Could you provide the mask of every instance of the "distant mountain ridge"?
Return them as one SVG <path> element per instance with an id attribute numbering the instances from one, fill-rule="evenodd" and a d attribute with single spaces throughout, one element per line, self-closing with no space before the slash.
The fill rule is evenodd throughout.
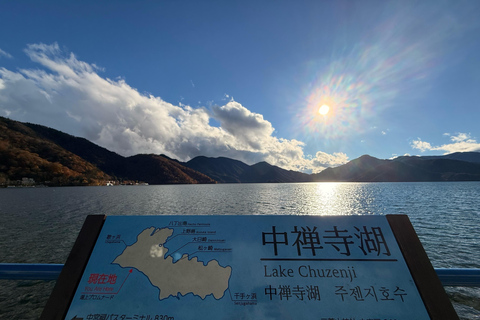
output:
<path id="1" fill-rule="evenodd" d="M 210 158 L 203 156 L 198 156 L 185 163 L 185 165 L 195 170 L 203 173 L 215 180 L 222 183 L 238 183 L 242 182 L 242 177 L 245 172 L 248 171 L 249 167 L 248 165 L 240 161 L 228 158 L 223 157 L 215 158 Z"/>
<path id="2" fill-rule="evenodd" d="M 145 154 L 124 157 L 97 145 L 83 138 L 76 137 L 38 124 L 24 123 L 0 117 L 0 186 L 27 178 L 53 185 L 101 185 L 110 180 L 123 181 L 142 181 L 151 184 L 206 183 L 273 183 L 338 181 L 345 182 L 391 182 L 414 181 L 480 181 L 480 152 L 472 152 L 454 153 L 442 156 L 405 156 L 384 160 L 365 155 L 334 168 L 328 168 L 318 174 L 309 174 L 288 170 L 263 162 L 252 165 L 248 165 L 240 161 L 223 157 L 213 158 L 202 156 L 194 158 L 187 162 L 181 162 L 163 155 Z"/>
<path id="3" fill-rule="evenodd" d="M 185 165 L 195 170 L 203 173 L 215 180 L 221 183 L 275 183 L 298 182 L 311 182 L 311 177 L 307 174 L 299 172 L 286 170 L 269 164 L 265 162 L 261 162 L 250 166 L 240 161 L 224 157 L 214 158 L 199 156 L 185 163 Z"/>
<path id="4" fill-rule="evenodd" d="M 404 156 L 389 160 L 382 160 L 366 155 L 362 156 L 336 168 L 329 168 L 317 174 L 313 175 L 313 181 L 334 181 L 357 182 L 404 182 L 427 181 L 480 181 L 480 153 L 476 152 L 466 152 L 444 156 L 428 157 Z M 469 159 L 467 161 L 453 159 Z"/>
<path id="5" fill-rule="evenodd" d="M 480 152 L 455 152 L 457 153 L 446 154 L 448 155 L 436 156 L 428 156 L 416 157 L 414 158 L 419 158 L 425 160 L 434 160 L 441 159 L 456 160 L 475 163 L 480 163 Z M 413 157 L 409 157 L 403 156 L 396 159 L 411 158 Z"/>
<path id="6" fill-rule="evenodd" d="M 131 180 L 137 180 L 155 184 L 186 183 L 215 183 L 215 181 L 202 174 L 180 164 L 177 160 L 171 159 L 164 155 L 142 154 L 129 157 L 124 157 L 97 145 L 85 139 L 72 136 L 50 128 L 35 124 L 25 123 L 25 125 L 35 131 L 38 135 L 55 143 L 67 150 L 81 157 L 87 161 L 95 165 L 107 174 L 117 178 Z"/>
<path id="7" fill-rule="evenodd" d="M 0 117 L 0 185 L 10 185 L 12 181 L 24 181 L 23 184 L 30 184 L 34 181 L 55 185 L 98 185 L 103 184 L 105 180 L 109 180 L 113 178 L 81 157 L 40 136 L 33 130 L 24 124 L 4 118 Z"/>
<path id="8" fill-rule="evenodd" d="M 50 185 L 105 185 L 107 181 L 126 181 L 130 183 L 139 181 L 153 184 L 206 183 L 215 183 L 215 181 L 207 176 L 182 165 L 177 161 L 161 155 L 137 155 L 130 157 L 124 157 L 97 145 L 83 138 L 79 138 L 41 125 L 20 122 L 0 117 L 0 185 L 11 184 L 28 177 L 39 183 Z"/>
<path id="9" fill-rule="evenodd" d="M 345 164 L 334 168 L 328 168 L 319 173 L 309 175 L 304 173 L 287 170 L 262 162 L 249 166 L 239 161 L 226 158 L 219 158 L 197 157 L 184 164 L 205 174 L 219 182 L 226 183 L 289 182 L 403 182 L 426 181 L 480 181 L 480 152 L 465 152 L 441 156 L 428 157 L 404 156 L 393 159 L 383 160 L 372 157 L 368 155 L 364 155 Z"/>

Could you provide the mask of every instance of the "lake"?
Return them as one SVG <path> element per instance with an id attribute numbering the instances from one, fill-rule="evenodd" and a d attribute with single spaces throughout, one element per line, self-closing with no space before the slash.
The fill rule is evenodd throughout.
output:
<path id="1" fill-rule="evenodd" d="M 361 215 L 408 214 L 434 267 L 440 268 L 480 268 L 480 182 L 433 182 L 429 183 L 306 183 L 284 184 L 231 184 L 93 187 L 33 188 L 10 188 L 0 189 L 0 262 L 39 263 L 64 263 L 87 215 L 92 214 L 121 215 L 328 215 Z M 1 280 L 0 285 L 0 319 L 38 319 L 54 285 L 54 281 L 13 281 Z M 461 319 L 480 319 L 480 288 L 445 287 Z"/>

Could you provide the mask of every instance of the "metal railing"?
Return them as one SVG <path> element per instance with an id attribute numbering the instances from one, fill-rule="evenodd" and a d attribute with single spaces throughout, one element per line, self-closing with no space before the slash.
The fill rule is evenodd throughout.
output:
<path id="1" fill-rule="evenodd" d="M 17 263 L 0 263 L 0 279 L 13 280 L 56 280 L 58 277 L 63 267 L 63 264 L 39 264 Z M 450 268 L 434 268 L 443 286 L 480 287 L 480 269 Z"/>
<path id="2" fill-rule="evenodd" d="M 60 273 L 63 268 L 64 264 L 40 264 L 18 263 L 0 263 L 0 279 L 13 280 L 56 280 L 60 274 Z"/>

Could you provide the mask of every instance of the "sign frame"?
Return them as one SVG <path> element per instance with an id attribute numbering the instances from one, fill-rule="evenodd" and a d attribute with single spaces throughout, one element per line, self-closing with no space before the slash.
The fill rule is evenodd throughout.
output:
<path id="1" fill-rule="evenodd" d="M 427 311 L 431 320 L 444 320 L 459 319 L 418 237 L 407 215 L 385 215 L 386 219 L 390 227 Z M 42 320 L 52 319 L 64 320 L 67 313 L 99 235 L 106 219 L 107 215 L 88 215 L 72 249 L 40 318 Z"/>

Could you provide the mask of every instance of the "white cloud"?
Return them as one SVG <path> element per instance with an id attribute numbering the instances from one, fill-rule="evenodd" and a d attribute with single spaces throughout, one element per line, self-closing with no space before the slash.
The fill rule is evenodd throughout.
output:
<path id="1" fill-rule="evenodd" d="M 422 141 L 421 141 L 419 137 L 418 140 L 414 140 L 412 143 L 412 147 L 413 149 L 417 149 L 421 151 L 422 152 L 429 150 L 434 150 L 430 143 Z"/>
<path id="2" fill-rule="evenodd" d="M 12 55 L 11 55 L 3 50 L 1 48 L 0 50 L 0 58 L 3 57 L 5 57 L 11 59 L 13 58 Z"/>
<path id="3" fill-rule="evenodd" d="M 450 141 L 453 143 L 444 144 L 440 146 L 432 146 L 430 143 L 422 141 L 420 138 L 412 142 L 412 148 L 420 150 L 421 152 L 430 151 L 444 151 L 444 154 L 447 154 L 457 152 L 475 152 L 480 151 L 480 144 L 475 139 L 471 138 L 470 134 L 464 133 L 457 133 L 456 135 L 452 135 L 446 132 L 444 135 L 450 137 Z"/>
<path id="4" fill-rule="evenodd" d="M 456 143 L 460 142 L 464 142 L 475 143 L 475 141 L 471 139 L 470 140 L 470 135 L 465 133 L 459 133 L 455 136 L 451 136 L 451 141 L 452 141 Z"/>
<path id="5" fill-rule="evenodd" d="M 317 172 L 328 166 L 335 166 L 348 162 L 348 158 L 344 153 L 328 154 L 319 151 L 313 159 L 306 159 L 303 150 L 304 145 L 301 141 L 284 139 L 273 136 L 274 129 L 271 123 L 260 114 L 252 112 L 229 96 L 224 96 L 231 99 L 223 106 L 214 106 L 209 110 L 205 108 L 194 108 L 181 104 L 177 106 L 167 102 L 156 96 L 139 93 L 136 89 L 129 86 L 123 78 L 113 80 L 99 76 L 97 71 L 102 69 L 94 65 L 78 60 L 74 54 L 65 55 L 57 43 L 51 45 L 39 44 L 28 45 L 24 52 L 44 69 L 25 69 L 15 72 L 0 67 L 0 113 L 21 121 L 26 121 L 43 124 L 75 135 L 84 137 L 108 149 L 126 156 L 141 153 L 165 154 L 173 158 L 185 161 L 199 155 L 214 157 L 223 156 L 240 160 L 250 164 L 262 161 L 288 169 Z M 211 118 L 220 123 L 220 127 L 208 125 Z"/>
<path id="6" fill-rule="evenodd" d="M 389 159 L 389 160 L 393 160 L 397 158 L 402 157 L 400 156 L 396 154 L 392 154 L 392 155 Z M 403 157 L 408 157 L 412 156 L 408 153 L 404 153 L 406 154 L 403 154 Z"/>
<path id="7" fill-rule="evenodd" d="M 239 103 L 234 101 L 230 101 L 225 105 L 220 107 L 216 106 L 212 107 L 213 117 L 220 122 L 222 128 L 237 138 L 241 144 L 256 149 L 260 149 L 262 144 L 266 139 L 270 138 L 274 130 L 270 122 L 264 119 L 262 115 L 250 111 Z"/>

